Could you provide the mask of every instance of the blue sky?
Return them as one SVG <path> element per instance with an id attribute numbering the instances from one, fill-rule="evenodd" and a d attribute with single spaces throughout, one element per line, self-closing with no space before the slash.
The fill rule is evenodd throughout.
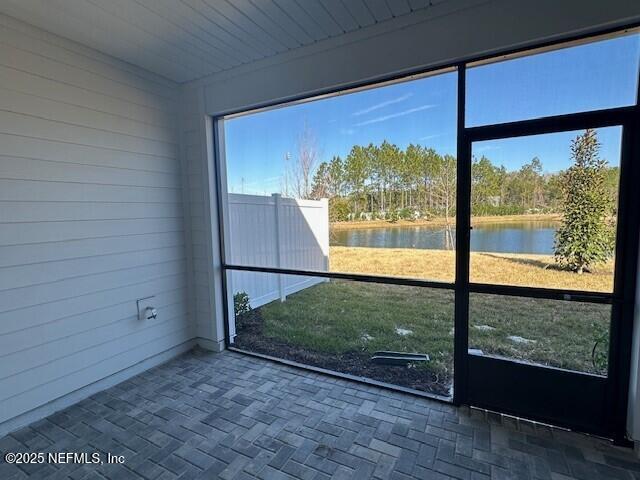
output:
<path id="1" fill-rule="evenodd" d="M 380 144 L 384 139 L 403 148 L 412 143 L 432 147 L 440 153 L 456 155 L 457 76 L 454 71 L 415 80 L 233 118 L 225 121 L 225 135 L 229 192 L 266 195 L 281 191 L 287 153 L 294 162 L 299 136 L 306 126 L 315 139 L 320 161 L 329 160 L 335 155 L 345 157 L 353 145 Z M 468 69 L 466 126 L 472 126 L 627 105 L 635 102 L 640 54 L 640 35 L 629 35 L 608 40 Z M 473 155 L 483 155 L 512 171 L 536 156 L 541 159 L 545 172 L 554 172 L 569 166 L 569 144 L 577 131 L 550 135 L 484 142 L 474 145 Z M 621 128 L 598 129 L 599 140 L 602 144 L 601 155 L 613 165 L 619 164 Z"/>

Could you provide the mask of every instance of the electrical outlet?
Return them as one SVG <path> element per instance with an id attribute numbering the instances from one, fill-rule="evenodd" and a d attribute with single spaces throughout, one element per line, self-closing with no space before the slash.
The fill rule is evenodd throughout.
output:
<path id="1" fill-rule="evenodd" d="M 155 301 L 155 296 L 150 296 L 144 298 L 138 299 L 137 302 L 138 318 L 141 320 L 154 320 L 157 316 L 157 311 L 154 305 Z"/>

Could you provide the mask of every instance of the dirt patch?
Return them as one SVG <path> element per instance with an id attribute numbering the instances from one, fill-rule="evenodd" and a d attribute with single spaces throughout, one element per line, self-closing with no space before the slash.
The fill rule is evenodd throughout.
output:
<path id="1" fill-rule="evenodd" d="M 397 366 L 375 365 L 370 361 L 371 352 L 350 351 L 338 354 L 310 350 L 281 340 L 264 335 L 264 320 L 259 310 L 252 310 L 237 321 L 237 333 L 234 346 L 241 349 L 347 374 L 364 377 L 375 380 L 448 397 L 451 379 L 439 376 L 426 368 L 414 366 Z"/>

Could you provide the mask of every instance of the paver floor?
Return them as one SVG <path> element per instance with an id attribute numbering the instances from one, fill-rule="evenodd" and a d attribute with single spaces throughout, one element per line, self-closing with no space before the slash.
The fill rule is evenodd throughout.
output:
<path id="1" fill-rule="evenodd" d="M 122 455 L 123 464 L 47 464 L 10 465 L 0 459 L 0 479 L 44 478 L 77 479 L 262 479 L 475 479 L 640 479 L 640 462 L 630 449 L 615 447 L 607 441 L 468 408 L 457 408 L 443 403 L 308 372 L 233 352 L 217 354 L 196 350 L 139 375 L 0 439 L 0 452 L 79 452 Z"/>

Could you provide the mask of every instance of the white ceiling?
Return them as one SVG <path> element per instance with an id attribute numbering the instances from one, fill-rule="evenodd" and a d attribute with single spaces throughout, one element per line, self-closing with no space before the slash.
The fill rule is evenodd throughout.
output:
<path id="1" fill-rule="evenodd" d="M 136 65 L 180 83 L 189 81 L 360 29 L 423 9 L 441 0 L 0 0 L 0 12 Z"/>

